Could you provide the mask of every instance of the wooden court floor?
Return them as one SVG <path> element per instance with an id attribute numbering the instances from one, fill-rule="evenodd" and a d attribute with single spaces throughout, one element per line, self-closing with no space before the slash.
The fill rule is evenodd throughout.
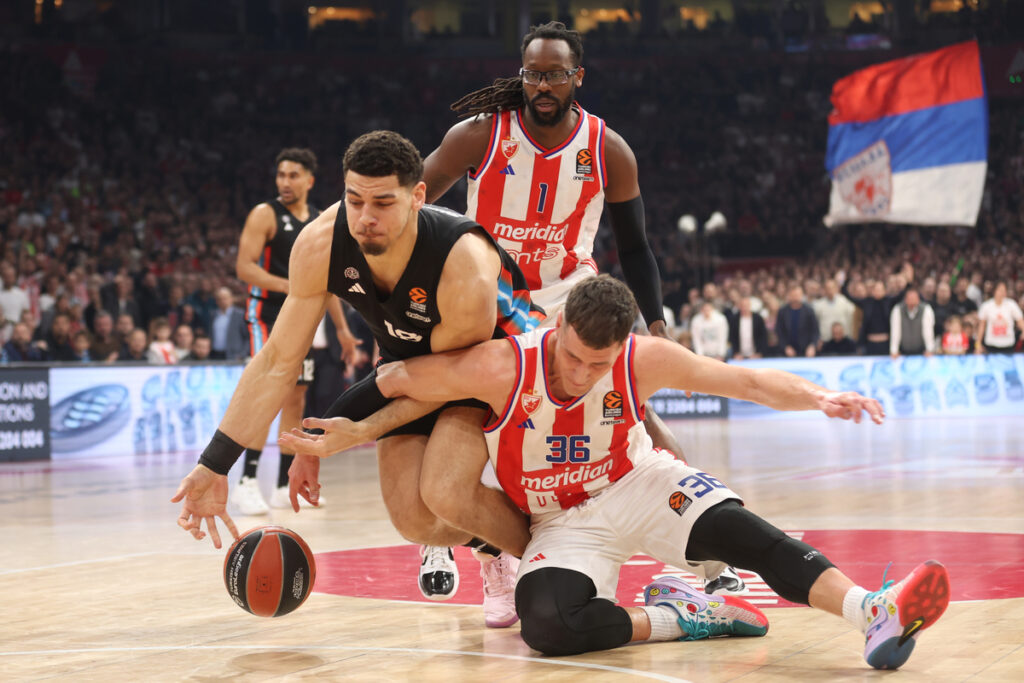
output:
<path id="1" fill-rule="evenodd" d="M 542 658 L 520 640 L 517 628 L 486 630 L 473 591 L 472 560 L 463 563 L 463 588 L 450 604 L 396 598 L 415 594 L 415 551 L 392 530 L 379 495 L 375 459 L 368 447 L 324 462 L 322 473 L 327 506 L 320 510 L 275 511 L 265 518 L 235 518 L 241 528 L 272 522 L 293 528 L 306 538 L 322 565 L 316 591 L 298 611 L 280 619 L 260 619 L 238 609 L 227 596 L 220 574 L 224 553 L 176 528 L 177 507 L 167 502 L 196 454 L 0 465 L 0 680 L 147 681 L 395 680 L 436 681 L 658 680 L 663 681 L 1024 681 L 1024 432 L 1022 419 L 891 420 L 882 426 L 845 424 L 815 418 L 785 421 L 673 422 L 689 460 L 729 483 L 755 511 L 791 533 L 821 540 L 825 553 L 871 590 L 879 586 L 888 559 L 902 573 L 931 556 L 949 567 L 955 600 L 939 624 L 923 634 L 911 659 L 901 672 L 874 672 L 862 661 L 862 637 L 842 620 L 804 607 L 772 607 L 761 592 L 771 626 L 766 638 L 644 644 L 568 658 Z M 266 492 L 271 488 L 277 459 L 272 454 L 261 469 Z M 408 559 L 389 562 L 368 573 L 361 560 L 397 556 Z"/>

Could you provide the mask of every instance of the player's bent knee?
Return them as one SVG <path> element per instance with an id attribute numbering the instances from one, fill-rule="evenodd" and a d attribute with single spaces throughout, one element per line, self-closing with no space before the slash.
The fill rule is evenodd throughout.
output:
<path id="1" fill-rule="evenodd" d="M 546 655 L 562 656 L 615 647 L 629 641 L 632 633 L 631 623 L 626 611 L 607 600 L 595 599 L 596 589 L 591 579 L 580 572 L 561 568 L 549 567 L 528 573 L 519 580 L 516 589 L 516 606 L 521 624 L 521 636 L 530 647 Z"/>

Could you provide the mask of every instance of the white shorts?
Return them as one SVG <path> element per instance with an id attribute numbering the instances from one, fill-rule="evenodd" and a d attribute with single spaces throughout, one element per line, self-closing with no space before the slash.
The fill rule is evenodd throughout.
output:
<path id="1" fill-rule="evenodd" d="M 729 499 L 740 497 L 715 478 L 675 459 L 668 452 L 655 450 L 629 473 L 593 498 L 569 509 L 542 515 L 534 515 L 531 521 L 532 539 L 523 555 L 518 578 L 543 567 L 556 567 L 579 571 L 592 579 L 597 589 L 597 597 L 615 601 L 620 566 L 635 554 L 642 553 L 668 564 L 709 579 L 717 577 L 727 566 L 720 562 L 691 563 L 686 558 L 686 547 L 694 522 L 708 508 Z"/>
<path id="2" fill-rule="evenodd" d="M 553 285 L 537 290 L 531 291 L 531 300 L 544 309 L 547 316 L 538 327 L 547 328 L 554 327 L 558 314 L 563 309 L 569 293 L 576 284 L 588 278 L 596 276 L 596 272 L 589 267 L 581 265 L 565 279 Z"/>

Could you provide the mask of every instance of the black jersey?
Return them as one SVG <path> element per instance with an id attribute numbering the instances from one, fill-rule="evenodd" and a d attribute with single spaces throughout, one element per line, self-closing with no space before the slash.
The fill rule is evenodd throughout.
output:
<path id="1" fill-rule="evenodd" d="M 472 230 L 477 230 L 494 244 L 493 238 L 477 223 L 460 214 L 441 207 L 426 205 L 418 213 L 418 235 L 408 264 L 391 294 L 382 294 L 376 290 L 370 269 L 355 239 L 350 234 L 343 204 L 335 222 L 328 279 L 328 290 L 351 304 L 362 316 L 372 331 L 386 362 L 431 353 L 430 339 L 433 328 L 442 321 L 435 297 L 443 268 L 451 248 L 461 236 Z M 508 254 L 495 244 L 502 259 L 498 285 L 496 338 L 518 334 L 533 329 L 544 316 L 543 311 L 531 302 L 525 279 L 518 267 Z"/>
<path id="2" fill-rule="evenodd" d="M 301 230 L 318 216 L 321 211 L 308 204 L 308 219 L 304 222 L 295 217 L 277 198 L 266 202 L 275 211 L 276 227 L 274 237 L 266 243 L 258 263 L 261 268 L 276 276 L 287 278 L 290 255 L 294 244 Z M 282 292 L 268 291 L 254 285 L 249 287 L 249 296 L 260 299 L 278 307 L 284 302 L 286 295 Z"/>

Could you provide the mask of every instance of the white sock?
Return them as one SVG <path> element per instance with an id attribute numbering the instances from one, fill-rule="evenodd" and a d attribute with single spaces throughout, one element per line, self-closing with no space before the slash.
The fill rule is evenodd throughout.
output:
<path id="1" fill-rule="evenodd" d="M 667 606 L 654 605 L 642 607 L 648 615 L 651 625 L 651 632 L 650 641 L 663 641 L 676 640 L 686 634 L 678 622 L 678 615 L 675 610 Z"/>
<path id="2" fill-rule="evenodd" d="M 869 593 L 866 589 L 858 586 L 854 586 L 848 590 L 843 600 L 842 612 L 844 619 L 856 627 L 862 633 L 866 632 L 867 628 L 867 619 L 866 614 L 862 607 L 863 598 Z"/>

